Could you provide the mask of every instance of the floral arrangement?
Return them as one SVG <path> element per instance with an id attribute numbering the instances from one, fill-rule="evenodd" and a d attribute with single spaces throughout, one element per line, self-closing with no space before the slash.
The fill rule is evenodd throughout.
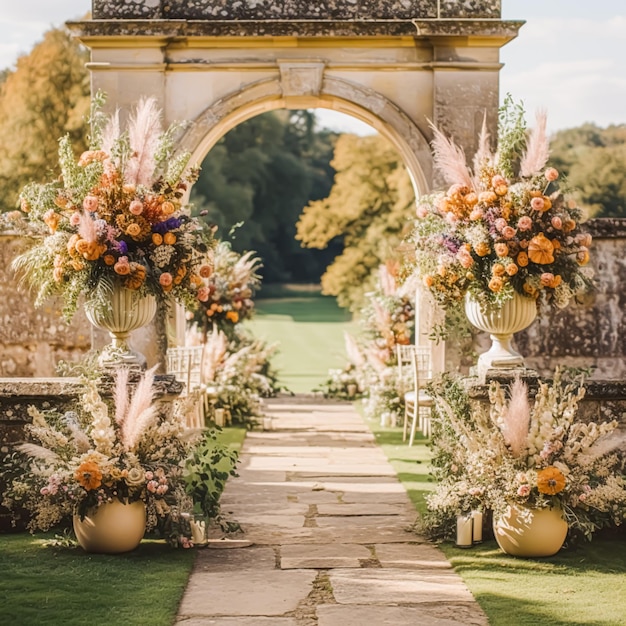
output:
<path id="1" fill-rule="evenodd" d="M 456 515 L 477 508 L 487 508 L 501 515 L 510 503 L 537 508 L 561 506 L 569 526 L 570 536 L 581 534 L 590 539 L 595 531 L 606 526 L 621 524 L 626 518 L 626 480 L 621 470 L 618 450 L 621 440 L 611 435 L 617 427 L 617 422 L 586 422 L 578 419 L 578 405 L 585 392 L 581 381 L 566 382 L 558 369 L 551 384 L 540 381 L 532 406 L 528 398 L 528 387 L 518 379 L 512 384 L 508 400 L 502 386 L 494 380 L 489 389 L 490 411 L 476 410 L 460 383 L 451 381 L 432 388 L 438 417 L 433 435 L 434 471 L 438 484 L 433 494 L 426 498 L 430 513 L 427 517 L 432 532 L 451 532 L 451 524 Z"/>
<path id="2" fill-rule="evenodd" d="M 129 369 L 119 368 L 116 373 L 113 403 L 107 403 L 99 393 L 97 380 L 86 380 L 84 393 L 73 409 L 65 412 L 42 411 L 30 406 L 29 413 L 33 421 L 25 427 L 31 442 L 19 444 L 3 464 L 2 474 L 8 485 L 2 504 L 12 510 L 26 509 L 30 515 L 29 529 L 45 531 L 68 523 L 74 513 L 83 518 L 91 508 L 116 499 L 124 503 L 143 500 L 147 508 L 147 529 L 171 527 L 172 516 L 178 518 L 180 510 L 194 508 L 193 495 L 185 486 L 193 483 L 188 467 L 196 445 L 202 444 L 201 433 L 185 430 L 181 416 L 167 417 L 160 413 L 153 400 L 154 369 L 147 371 L 137 383 L 134 393 L 128 397 Z M 228 473 L 234 473 L 234 461 L 228 452 L 219 452 L 219 458 L 226 456 L 232 461 Z M 210 468 L 203 467 L 203 474 L 210 473 Z"/>
<path id="3" fill-rule="evenodd" d="M 246 423 L 261 415 L 261 398 L 274 395 L 276 381 L 269 368 L 269 360 L 276 348 L 261 341 L 243 337 L 240 333 L 236 338 L 230 339 L 224 331 L 214 327 L 204 342 L 201 367 L 201 376 L 202 384 L 212 409 L 221 408 L 229 410 L 235 422 Z"/>
<path id="4" fill-rule="evenodd" d="M 561 308 L 590 286 L 592 272 L 587 267 L 591 236 L 580 229 L 582 213 L 559 186 L 559 171 L 546 165 L 549 155 L 545 113 L 538 113 L 535 128 L 527 135 L 523 107 L 514 105 L 509 95 L 500 111 L 497 152 L 492 154 L 485 124 L 480 134 L 479 147 L 473 159 L 473 172 L 467 165 L 463 151 L 434 127 L 434 164 L 450 186 L 447 191 L 421 198 L 418 204 L 416 226 L 412 239 L 416 250 L 416 272 L 437 303 L 445 309 L 458 305 L 469 292 L 485 309 L 499 307 L 516 293 Z"/>
<path id="5" fill-rule="evenodd" d="M 142 293 L 156 296 L 159 304 L 174 299 L 193 307 L 202 284 L 202 276 L 211 271 L 206 255 L 212 244 L 212 230 L 191 215 L 182 202 L 189 186 L 197 177 L 197 168 L 188 169 L 189 153 L 174 155 L 175 124 L 163 132 L 161 125 L 161 114 L 153 98 L 140 100 L 124 132 L 120 129 L 119 111 L 107 119 L 100 111 L 102 96 L 94 98 L 91 120 L 92 134 L 90 149 L 76 158 L 68 136 L 61 139 L 59 148 L 60 178 L 44 184 L 31 183 L 21 191 L 20 200 L 26 230 L 35 240 L 35 245 L 15 260 L 14 266 L 37 291 L 36 305 L 53 295 L 64 295 L 64 314 L 69 319 L 76 310 L 79 297 L 83 296 L 104 308 L 114 284 Z"/>
<path id="6" fill-rule="evenodd" d="M 222 241 L 217 244 L 213 253 L 213 271 L 209 268 L 202 268 L 201 274 L 202 282 L 198 288 L 195 319 L 206 329 L 215 325 L 223 330 L 251 317 L 254 309 L 253 294 L 260 287 L 261 279 L 257 272 L 261 266 L 261 261 L 252 250 L 242 255 L 232 250 L 230 242 Z"/>

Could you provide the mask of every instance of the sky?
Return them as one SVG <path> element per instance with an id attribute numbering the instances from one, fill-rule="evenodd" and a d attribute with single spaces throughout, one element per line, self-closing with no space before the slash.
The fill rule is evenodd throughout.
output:
<path id="1" fill-rule="evenodd" d="M 526 20 L 518 37 L 501 50 L 501 61 L 505 64 L 500 74 L 501 98 L 508 92 L 530 112 L 542 107 L 548 111 L 548 132 L 592 122 L 603 127 L 612 124 L 626 124 L 626 0 L 502 0 L 503 19 Z M 81 18 L 91 7 L 91 0 L 0 0 L 0 69 L 13 66 L 19 54 L 27 53 L 49 27 L 61 25 L 65 20 Z M 343 132 L 372 132 L 369 127 L 354 119 L 334 112 L 319 110 L 324 125 Z"/>

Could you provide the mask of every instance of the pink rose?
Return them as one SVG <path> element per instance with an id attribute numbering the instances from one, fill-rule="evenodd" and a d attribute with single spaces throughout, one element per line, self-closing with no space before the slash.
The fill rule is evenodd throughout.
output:
<path id="1" fill-rule="evenodd" d="M 134 200 L 130 203 L 129 208 L 129 210 L 131 214 L 136 215 L 140 215 L 143 211 L 143 203 L 139 200 Z"/>
<path id="2" fill-rule="evenodd" d="M 510 226 L 506 226 L 506 227 L 502 229 L 502 234 L 505 239 L 511 239 L 515 236 L 516 232 L 514 228 Z"/>
<path id="3" fill-rule="evenodd" d="M 560 230 L 562 227 L 562 221 L 560 217 L 556 216 L 554 216 L 551 220 L 551 224 L 556 230 Z"/>
<path id="4" fill-rule="evenodd" d="M 559 176 L 559 171 L 552 167 L 546 169 L 545 174 L 544 174 L 546 179 L 550 182 L 557 180 Z"/>
<path id="5" fill-rule="evenodd" d="M 149 470 L 145 472 L 145 479 L 149 481 L 153 479 L 154 475 L 152 471 Z"/>
<path id="6" fill-rule="evenodd" d="M 501 185 L 506 185 L 507 183 L 506 179 L 502 176 L 498 174 L 498 175 L 493 176 L 491 182 L 492 187 L 495 188 Z"/>
<path id="7" fill-rule="evenodd" d="M 167 272 L 165 272 L 160 275 L 159 280 L 160 285 L 166 287 L 171 285 L 173 281 L 173 278 L 171 274 Z"/>
<path id="8" fill-rule="evenodd" d="M 417 217 L 421 219 L 425 218 L 428 214 L 429 210 L 428 206 L 423 204 L 419 204 L 416 210 L 416 213 Z"/>
<path id="9" fill-rule="evenodd" d="M 503 218 L 499 218 L 495 220 L 495 226 L 498 231 L 502 232 L 504 228 L 506 228 L 508 224 L 506 220 Z"/>
<path id="10" fill-rule="evenodd" d="M 542 286 L 550 286 L 554 281 L 554 274 L 545 272 L 547 273 L 541 273 L 540 281 Z"/>
<path id="11" fill-rule="evenodd" d="M 531 218 L 527 216 L 523 216 L 518 220 L 518 224 L 517 225 L 519 229 L 520 230 L 524 231 L 529 230 L 532 228 L 532 222 Z"/>
<path id="12" fill-rule="evenodd" d="M 70 216 L 69 220 L 71 225 L 73 226 L 77 226 L 80 224 L 81 220 L 81 215 L 79 212 L 75 212 Z"/>
<path id="13" fill-rule="evenodd" d="M 533 210 L 538 211 L 543 211 L 545 204 L 543 198 L 539 197 L 534 197 L 531 201 L 531 206 Z"/>
<path id="14" fill-rule="evenodd" d="M 208 301 L 209 297 L 209 291 L 207 287 L 201 287 L 200 289 L 199 287 L 197 294 L 197 298 L 200 302 L 204 302 Z"/>
<path id="15" fill-rule="evenodd" d="M 90 212 L 95 212 L 98 207 L 98 197 L 91 195 L 89 195 L 84 198 L 83 203 L 83 208 Z"/>
<path id="16" fill-rule="evenodd" d="M 525 484 L 520 486 L 517 491 L 517 495 L 520 497 L 526 497 L 530 495 L 530 493 L 531 489 L 529 485 Z"/>

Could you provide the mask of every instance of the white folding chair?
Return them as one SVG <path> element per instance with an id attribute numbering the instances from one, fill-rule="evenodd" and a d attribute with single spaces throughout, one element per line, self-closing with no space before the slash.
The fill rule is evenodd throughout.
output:
<path id="1" fill-rule="evenodd" d="M 429 346 L 415 346 L 412 356 L 412 366 L 414 389 L 414 395 L 415 401 L 413 407 L 411 428 L 410 432 L 409 445 L 413 445 L 416 430 L 419 422 L 419 427 L 423 434 L 426 438 L 430 437 L 431 431 L 431 418 L 432 398 L 425 393 L 424 388 L 427 383 L 432 379 L 432 365 L 431 350 Z"/>
<path id="2" fill-rule="evenodd" d="M 202 346 L 180 346 L 167 349 L 167 371 L 175 376 L 177 380 L 183 382 L 185 386 L 183 391 L 180 396 L 181 399 L 191 398 L 194 406 L 194 412 L 190 423 L 186 424 L 191 428 L 200 428 L 204 427 L 204 401 L 200 377 L 200 365 L 202 350 Z"/>
<path id="3" fill-rule="evenodd" d="M 403 399 L 405 406 L 403 424 L 403 441 L 406 441 L 408 428 L 409 415 L 413 415 L 415 408 L 415 402 L 416 396 L 413 384 L 413 380 L 412 367 L 413 359 L 412 355 L 415 349 L 415 345 L 404 345 L 396 344 L 396 353 L 398 377 L 398 392 Z"/>

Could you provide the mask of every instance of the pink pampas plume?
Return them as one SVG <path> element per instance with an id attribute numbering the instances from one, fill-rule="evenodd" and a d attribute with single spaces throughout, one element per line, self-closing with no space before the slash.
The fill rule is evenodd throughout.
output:
<path id="1" fill-rule="evenodd" d="M 358 368 L 362 368 L 366 362 L 364 357 L 359 347 L 355 338 L 348 332 L 344 331 L 344 340 L 347 357 L 350 363 Z"/>
<path id="2" fill-rule="evenodd" d="M 526 451 L 528 443 L 528 436 L 530 421 L 530 405 L 528 399 L 528 386 L 517 377 L 511 387 L 510 399 L 508 405 L 505 409 L 500 428 L 505 441 L 514 457 L 518 458 Z"/>
<path id="3" fill-rule="evenodd" d="M 154 98 L 141 98 L 134 113 L 129 120 L 128 131 L 130 146 L 133 153 L 126 166 L 124 174 L 125 182 L 129 184 L 151 186 L 156 163 L 155 155 L 159 148 L 160 136 L 162 131 L 160 111 Z"/>
<path id="4" fill-rule="evenodd" d="M 385 296 L 392 296 L 396 291 L 396 281 L 393 275 L 389 270 L 389 265 L 380 265 L 379 268 L 379 283 L 382 291 Z"/>
<path id="5" fill-rule="evenodd" d="M 153 404 L 153 384 L 155 371 L 158 366 L 154 367 L 146 371 L 144 375 L 137 385 L 122 425 L 122 440 L 124 447 L 127 451 L 133 451 L 139 441 L 141 436 L 152 422 L 156 414 L 156 408 Z"/>
<path id="6" fill-rule="evenodd" d="M 108 119 L 107 123 L 102 132 L 101 149 L 109 155 L 110 155 L 115 141 L 120 137 L 120 132 L 119 109 L 116 110 Z"/>
<path id="7" fill-rule="evenodd" d="M 489 134 L 487 130 L 486 113 L 484 113 L 483 121 L 478 141 L 478 147 L 473 159 L 473 168 L 475 173 L 480 171 L 482 166 L 486 163 L 488 163 L 493 160 L 493 155 L 490 148 L 489 139 Z"/>
<path id="8" fill-rule="evenodd" d="M 431 123 L 430 125 L 434 133 L 434 137 L 432 143 L 435 168 L 440 171 L 446 181 L 450 184 L 462 184 L 472 188 L 472 178 L 465 159 L 465 155 L 462 149 L 457 146 Z"/>
<path id="9" fill-rule="evenodd" d="M 129 369 L 126 367 L 122 367 L 117 370 L 115 387 L 114 392 L 115 418 L 116 423 L 121 427 L 125 420 L 128 409 L 128 387 Z"/>
<path id="10" fill-rule="evenodd" d="M 536 126 L 531 132 L 528 140 L 526 150 L 520 162 L 520 175 L 523 177 L 528 177 L 541 171 L 546 164 L 549 157 L 549 142 L 546 133 L 547 114 L 545 110 L 539 110 L 536 114 Z"/>

